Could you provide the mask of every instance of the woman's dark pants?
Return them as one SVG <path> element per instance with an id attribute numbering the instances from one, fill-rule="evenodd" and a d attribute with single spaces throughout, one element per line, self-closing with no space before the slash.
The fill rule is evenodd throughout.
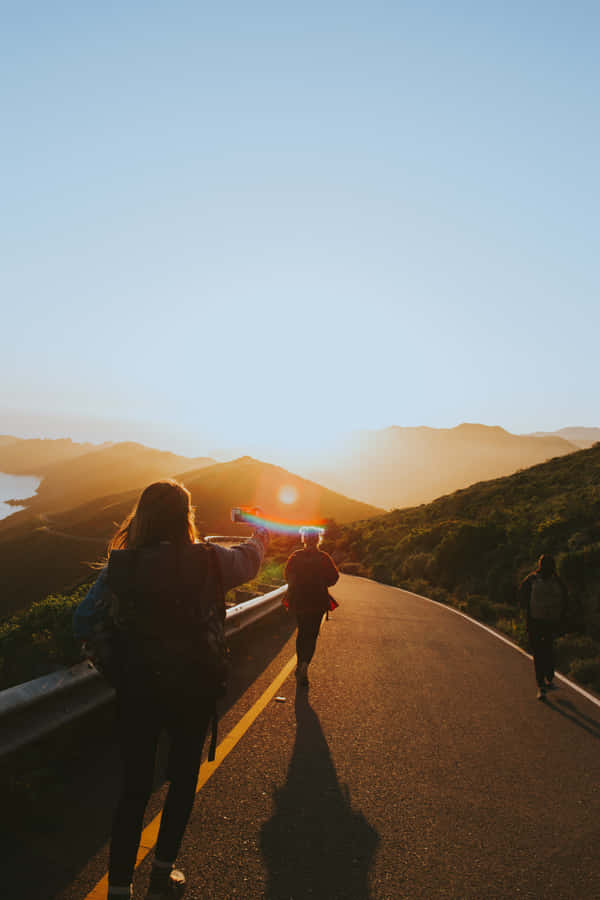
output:
<path id="1" fill-rule="evenodd" d="M 304 612 L 296 614 L 298 626 L 296 641 L 296 648 L 298 663 L 310 663 L 315 651 L 316 643 L 320 628 L 323 612 Z"/>
<path id="2" fill-rule="evenodd" d="M 211 714 L 210 707 L 192 704 L 186 709 L 175 709 L 166 702 L 146 692 L 124 690 L 118 692 L 118 726 L 123 769 L 123 779 L 121 792 L 114 818 L 109 861 L 109 884 L 126 886 L 131 883 L 143 825 L 144 812 L 153 788 L 155 758 L 160 732 L 166 730 L 171 740 L 167 774 L 170 784 L 162 816 L 155 854 L 157 859 L 167 862 L 175 862 L 194 800 L 204 741 Z"/>
<path id="3" fill-rule="evenodd" d="M 554 650 L 553 643 L 556 630 L 552 623 L 530 621 L 528 629 L 530 646 L 533 655 L 536 679 L 538 686 L 543 687 L 545 679 L 550 680 L 554 677 Z"/>

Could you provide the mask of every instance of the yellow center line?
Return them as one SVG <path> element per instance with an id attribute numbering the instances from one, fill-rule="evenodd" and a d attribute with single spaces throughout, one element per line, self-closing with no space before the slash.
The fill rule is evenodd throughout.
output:
<path id="1" fill-rule="evenodd" d="M 197 794 L 237 744 L 279 689 L 282 684 L 291 673 L 296 663 L 295 655 L 284 666 L 280 672 L 260 697 L 216 748 L 215 759 L 212 763 L 206 761 L 200 766 L 196 790 Z M 137 855 L 136 868 L 145 858 L 156 844 L 162 810 L 143 830 Z M 85 900 L 105 900 L 108 888 L 108 873 L 106 873 L 85 898 Z"/>

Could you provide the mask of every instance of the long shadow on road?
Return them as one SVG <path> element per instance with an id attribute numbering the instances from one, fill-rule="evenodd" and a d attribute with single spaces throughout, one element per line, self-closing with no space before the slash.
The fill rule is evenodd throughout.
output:
<path id="1" fill-rule="evenodd" d="M 591 717 L 585 714 L 571 701 L 564 698 L 553 698 L 551 699 L 547 697 L 545 702 L 547 706 L 590 734 L 594 737 L 600 739 L 600 719 Z"/>
<path id="2" fill-rule="evenodd" d="M 298 687 L 295 704 L 297 727 L 296 741 L 285 784 L 275 792 L 275 814 L 261 829 L 261 849 L 269 872 L 265 896 L 269 900 L 304 900 L 308 898 L 363 900 L 369 898 L 369 875 L 379 840 L 378 834 L 361 813 L 353 809 L 347 788 L 338 783 L 335 767 L 317 715 L 310 705 L 307 690 Z"/>

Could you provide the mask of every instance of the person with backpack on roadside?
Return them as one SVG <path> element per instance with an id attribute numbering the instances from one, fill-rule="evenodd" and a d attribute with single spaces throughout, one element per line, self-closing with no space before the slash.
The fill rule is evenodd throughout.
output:
<path id="1" fill-rule="evenodd" d="M 537 700 L 545 700 L 547 691 L 555 689 L 554 678 L 555 671 L 554 656 L 554 640 L 558 632 L 566 611 L 568 598 L 566 587 L 557 574 L 554 557 L 549 554 L 542 554 L 539 559 L 537 569 L 526 577 L 522 582 L 519 589 L 521 607 L 525 612 L 529 642 L 533 657 L 536 681 L 538 686 Z"/>
<path id="2" fill-rule="evenodd" d="M 303 548 L 296 551 L 288 558 L 285 569 L 285 578 L 288 584 L 286 603 L 289 611 L 295 614 L 297 621 L 297 635 L 296 642 L 297 662 L 296 677 L 300 685 L 308 686 L 308 667 L 313 657 L 323 615 L 336 608 L 338 604 L 329 593 L 328 588 L 336 583 L 340 574 L 330 555 L 318 549 L 322 539 L 323 529 L 314 527 L 306 527 L 301 530 Z"/>
<path id="3" fill-rule="evenodd" d="M 131 885 L 146 807 L 152 791 L 156 750 L 160 733 L 165 729 L 171 739 L 167 772 L 170 783 L 161 820 L 147 900 L 163 900 L 181 895 L 185 884 L 185 875 L 174 866 L 193 803 L 204 742 L 212 719 L 214 733 L 208 760 L 213 759 L 216 742 L 216 700 L 226 691 L 227 657 L 224 634 L 225 592 L 257 576 L 268 541 L 268 531 L 258 528 L 247 542 L 228 548 L 197 540 L 190 491 L 173 479 L 152 483 L 141 494 L 136 505 L 110 541 L 108 562 L 74 615 L 75 636 L 92 642 L 101 634 L 106 675 L 116 688 L 118 730 L 124 775 L 113 824 L 110 849 L 108 898 L 131 897 Z"/>

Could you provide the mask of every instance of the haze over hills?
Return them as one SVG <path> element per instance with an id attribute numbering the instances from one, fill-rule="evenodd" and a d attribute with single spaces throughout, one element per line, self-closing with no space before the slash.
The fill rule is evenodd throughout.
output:
<path id="1" fill-rule="evenodd" d="M 566 427 L 554 432 L 536 432 L 531 436 L 542 437 L 558 436 L 572 443 L 580 449 L 587 449 L 591 447 L 596 443 L 600 441 L 600 428 L 592 427 L 575 426 L 571 427 Z"/>
<path id="2" fill-rule="evenodd" d="M 0 534 L 0 618 L 26 607 L 49 593 L 64 590 L 91 573 L 89 562 L 102 558 L 115 527 L 131 509 L 139 493 L 139 488 L 92 499 L 69 510 L 35 512 L 27 510 L 6 519 Z M 305 523 L 334 518 L 342 524 L 378 515 L 382 510 L 344 497 L 276 466 L 244 457 L 231 462 L 195 468 L 185 472 L 170 472 L 190 489 L 200 533 L 249 534 L 248 526 L 233 526 L 230 520 L 230 507 L 242 505 L 261 505 L 267 517 L 291 522 Z"/>
<path id="3" fill-rule="evenodd" d="M 450 429 L 390 427 L 382 430 L 357 432 L 340 447 L 330 465 L 315 465 L 307 474 L 341 492 L 372 504 L 389 508 L 401 508 L 429 502 L 438 497 L 477 482 L 503 476 L 558 456 L 574 452 L 579 447 L 559 436 L 514 435 L 499 427 L 465 423 Z"/>
<path id="4" fill-rule="evenodd" d="M 0 435 L 0 471 L 11 474 L 27 474 L 42 477 L 49 465 L 74 459 L 88 452 L 96 451 L 107 444 L 99 445 L 91 443 L 76 443 L 69 438 L 55 439 L 25 439 L 7 435 Z"/>

